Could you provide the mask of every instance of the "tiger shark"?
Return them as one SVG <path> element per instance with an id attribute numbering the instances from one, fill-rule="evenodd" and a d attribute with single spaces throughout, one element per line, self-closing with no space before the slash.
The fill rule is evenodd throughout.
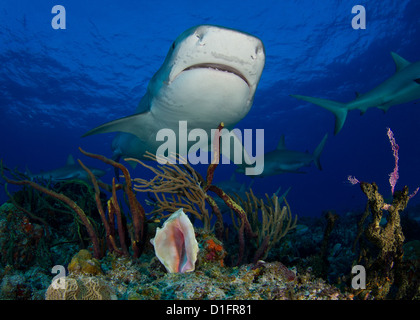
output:
<path id="1" fill-rule="evenodd" d="M 313 153 L 295 151 L 286 149 L 284 135 L 282 135 L 276 149 L 264 154 L 264 165 L 262 173 L 257 177 L 263 177 L 276 175 L 286 173 L 306 173 L 303 171 L 298 170 L 305 166 L 309 166 L 313 161 L 319 170 L 323 170 L 320 161 L 320 156 L 325 145 L 328 134 L 325 135 Z M 244 173 L 244 165 L 236 167 L 236 172 Z"/>
<path id="2" fill-rule="evenodd" d="M 207 25 L 202 25 L 186 30 L 173 42 L 161 67 L 151 79 L 146 92 L 138 104 L 135 114 L 103 124 L 87 132 L 84 136 L 102 133 L 119 132 L 112 142 L 113 158 L 128 157 L 143 159 L 146 151 L 155 154 L 162 142 L 157 140 L 157 133 L 162 129 L 170 129 L 177 133 L 180 121 L 188 121 L 188 133 L 197 128 L 205 130 L 211 138 L 210 130 L 217 128 L 220 123 L 224 123 L 225 128 L 231 128 L 247 115 L 252 105 L 256 89 L 260 79 L 265 62 L 265 50 L 261 40 L 249 34 L 235 30 L 217 26 Z M 195 142 L 187 141 L 188 146 Z M 208 148 L 209 140 L 204 143 Z M 252 162 L 246 153 L 247 160 Z M 224 155 L 230 159 L 232 155 Z"/>
<path id="3" fill-rule="evenodd" d="M 69 155 L 66 162 L 66 165 L 52 170 L 38 173 L 34 174 L 29 173 L 28 175 L 30 179 L 35 179 L 33 178 L 48 180 L 56 181 L 71 180 L 77 179 L 79 180 L 90 181 L 90 178 L 88 174 L 79 164 L 75 163 L 73 156 Z M 96 168 L 91 167 L 87 166 L 97 178 L 99 178 L 105 175 L 106 171 Z"/>
<path id="4" fill-rule="evenodd" d="M 335 117 L 335 128 L 334 133 L 337 134 L 342 128 L 346 119 L 348 111 L 356 109 L 360 110 L 363 115 L 369 108 L 377 107 L 385 112 L 392 106 L 409 102 L 420 98 L 420 61 L 413 63 L 409 62 L 394 52 L 390 52 L 396 66 L 396 72 L 388 79 L 370 91 L 364 94 L 357 94 L 356 99 L 347 103 L 343 103 L 329 100 L 299 95 L 291 95 L 292 97 L 318 105 L 334 113 Z"/>

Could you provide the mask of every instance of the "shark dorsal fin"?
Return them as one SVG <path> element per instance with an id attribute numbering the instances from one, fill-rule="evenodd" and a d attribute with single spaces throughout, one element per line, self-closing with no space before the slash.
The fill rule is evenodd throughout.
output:
<path id="1" fill-rule="evenodd" d="M 75 165 L 75 162 L 73 156 L 70 154 L 67 159 L 66 165 Z"/>
<path id="2" fill-rule="evenodd" d="M 285 144 L 285 136 L 283 135 L 281 136 L 276 149 L 279 150 L 284 150 L 286 149 Z"/>
<path id="3" fill-rule="evenodd" d="M 411 64 L 411 63 L 400 56 L 394 52 L 391 52 L 391 55 L 396 65 L 396 72 L 398 72 L 406 67 Z"/>

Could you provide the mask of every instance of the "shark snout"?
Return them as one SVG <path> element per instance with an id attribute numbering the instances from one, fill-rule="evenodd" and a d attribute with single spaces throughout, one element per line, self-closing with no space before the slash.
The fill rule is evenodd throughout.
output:
<path id="1" fill-rule="evenodd" d="M 183 72 L 201 68 L 211 68 L 225 72 L 233 73 L 243 79 L 251 89 L 252 96 L 260 79 L 265 63 L 265 50 L 262 41 L 258 38 L 252 35 L 239 31 L 222 27 L 207 25 L 203 25 L 198 27 L 190 29 L 181 34 L 175 42 L 175 46 L 171 50 L 172 55 L 169 59 L 173 61 L 166 61 L 172 66 L 169 73 L 169 77 L 166 82 L 171 83 Z M 184 57 L 188 57 L 187 61 Z"/>

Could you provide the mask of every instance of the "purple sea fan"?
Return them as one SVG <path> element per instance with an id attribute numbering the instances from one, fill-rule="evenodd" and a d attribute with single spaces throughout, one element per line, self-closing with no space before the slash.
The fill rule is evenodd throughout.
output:
<path id="1" fill-rule="evenodd" d="M 389 182 L 391 187 L 391 191 L 393 195 L 394 193 L 396 184 L 399 178 L 399 174 L 398 172 L 399 168 L 398 164 L 399 158 L 398 152 L 399 148 L 399 146 L 396 142 L 393 131 L 389 128 L 387 128 L 387 135 L 391 144 L 391 146 L 393 153 L 394 159 L 394 163 L 395 163 L 393 171 L 389 174 Z M 347 180 L 353 185 L 360 183 L 360 182 L 356 177 L 348 175 Z M 415 196 L 418 192 L 419 190 L 419 186 L 418 188 L 414 190 L 414 192 L 409 195 L 409 199 L 410 199 Z M 387 210 L 389 206 L 389 204 L 385 204 L 383 209 Z"/>
<path id="2" fill-rule="evenodd" d="M 393 195 L 394 194 L 395 186 L 399 178 L 398 169 L 399 169 L 398 164 L 399 158 L 398 154 L 399 146 L 396 142 L 392 130 L 389 128 L 387 128 L 387 134 L 392 147 L 395 164 L 394 169 L 389 175 L 390 176 L 389 181 L 391 187 L 391 191 Z"/>

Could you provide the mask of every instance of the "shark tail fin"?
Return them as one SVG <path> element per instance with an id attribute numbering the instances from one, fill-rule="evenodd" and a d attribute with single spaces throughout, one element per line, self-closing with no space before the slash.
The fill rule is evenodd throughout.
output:
<path id="1" fill-rule="evenodd" d="M 322 152 L 326 142 L 328 135 L 329 134 L 325 134 L 325 135 L 317 147 L 314 152 L 314 162 L 316 166 L 319 170 L 322 170 L 322 167 L 320 161 L 320 156 Z"/>
<path id="2" fill-rule="evenodd" d="M 334 113 L 336 119 L 335 123 L 335 127 L 334 134 L 337 134 L 342 128 L 345 122 L 347 116 L 348 110 L 346 107 L 346 104 L 330 100 L 310 97 L 299 95 L 290 95 L 297 99 L 306 101 L 320 106 Z"/>

